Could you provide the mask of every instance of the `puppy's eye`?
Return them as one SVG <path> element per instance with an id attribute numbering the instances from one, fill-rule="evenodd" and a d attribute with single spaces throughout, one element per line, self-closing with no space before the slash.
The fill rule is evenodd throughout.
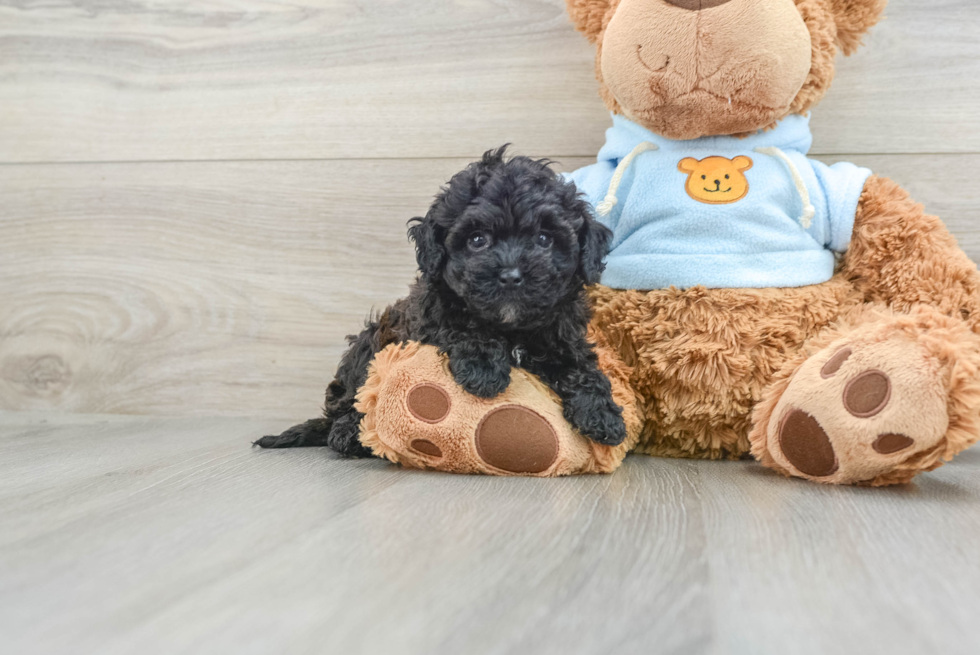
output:
<path id="1" fill-rule="evenodd" d="M 554 239 L 549 233 L 543 232 L 537 235 L 536 240 L 537 245 L 545 249 L 549 248 L 553 245 Z"/>
<path id="2" fill-rule="evenodd" d="M 490 240 L 489 236 L 483 233 L 477 232 L 470 236 L 467 241 L 467 245 L 470 251 L 477 252 L 484 250 L 490 246 Z"/>

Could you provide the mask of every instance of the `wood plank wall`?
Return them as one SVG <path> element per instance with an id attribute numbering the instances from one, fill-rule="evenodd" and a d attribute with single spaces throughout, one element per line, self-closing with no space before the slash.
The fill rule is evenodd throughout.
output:
<path id="1" fill-rule="evenodd" d="M 415 267 L 404 229 L 406 220 L 424 212 L 433 194 L 450 175 L 489 147 L 512 141 L 520 153 L 557 158 L 566 170 L 589 162 L 602 143 L 608 117 L 595 91 L 591 48 L 568 24 L 562 0 L 210 0 L 178 3 L 143 0 L 0 2 L 0 409 L 183 415 L 307 416 L 314 414 L 347 334 L 356 330 L 366 314 L 403 294 Z M 815 152 L 824 161 L 850 160 L 895 178 L 950 225 L 969 254 L 980 259 L 980 193 L 975 179 L 980 163 L 980 7 L 974 0 L 892 0 L 887 19 L 866 40 L 868 47 L 840 64 L 834 89 L 814 114 Z"/>

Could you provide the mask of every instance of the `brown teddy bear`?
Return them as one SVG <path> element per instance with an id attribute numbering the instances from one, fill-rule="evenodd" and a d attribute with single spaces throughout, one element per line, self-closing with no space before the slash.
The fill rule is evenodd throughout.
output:
<path id="1" fill-rule="evenodd" d="M 615 470 L 628 450 L 655 456 L 719 459 L 752 456 L 783 474 L 834 484 L 896 485 L 941 465 L 980 438 L 980 274 L 939 219 L 928 215 L 896 183 L 850 164 L 827 166 L 806 157 L 811 141 L 807 114 L 830 87 L 838 50 L 849 55 L 882 13 L 886 0 L 566 0 L 573 22 L 597 48 L 596 73 L 614 122 L 596 164 L 571 174 L 615 235 L 602 284 L 593 289 L 593 338 L 626 418 L 630 440 L 616 449 L 591 444 L 564 425 L 554 396 L 530 376 L 516 374 L 511 390 L 489 402 L 459 392 L 435 350 L 421 346 L 393 347 L 379 355 L 358 406 L 365 414 L 362 442 L 378 454 L 405 465 L 451 471 L 544 476 Z"/>

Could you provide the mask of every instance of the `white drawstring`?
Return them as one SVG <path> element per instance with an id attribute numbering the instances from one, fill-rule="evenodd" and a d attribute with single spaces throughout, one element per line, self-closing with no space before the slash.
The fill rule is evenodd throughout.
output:
<path id="1" fill-rule="evenodd" d="M 601 216 L 608 216 L 618 203 L 617 193 L 623 177 L 635 158 L 644 152 L 658 150 L 658 146 L 650 142 L 642 142 L 628 155 L 620 162 L 615 171 L 610 184 L 607 195 L 603 201 L 597 205 L 597 213 Z"/>
<path id="2" fill-rule="evenodd" d="M 803 215 L 798 219 L 804 229 L 809 229 L 817 211 L 811 203 L 810 195 L 803 178 L 798 168 L 789 156 L 778 147 L 755 148 L 755 152 L 781 159 L 787 166 L 800 197 L 803 205 Z"/>

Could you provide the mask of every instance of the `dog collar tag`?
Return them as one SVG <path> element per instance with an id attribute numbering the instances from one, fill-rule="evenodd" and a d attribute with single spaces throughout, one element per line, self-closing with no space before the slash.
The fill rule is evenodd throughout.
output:
<path id="1" fill-rule="evenodd" d="M 512 357 L 515 362 L 516 367 L 520 368 L 522 364 L 522 359 L 525 353 L 524 349 L 520 346 L 515 346 L 512 352 Z"/>

